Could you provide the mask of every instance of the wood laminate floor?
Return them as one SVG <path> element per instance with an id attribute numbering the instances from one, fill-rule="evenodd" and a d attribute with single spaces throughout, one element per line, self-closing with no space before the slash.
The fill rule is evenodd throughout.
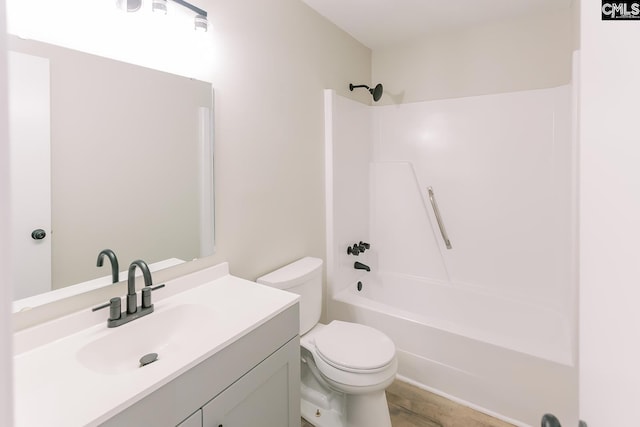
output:
<path id="1" fill-rule="evenodd" d="M 386 391 L 390 414 L 393 427 L 513 427 L 513 425 L 497 419 L 406 383 L 396 380 Z M 313 427 L 313 425 L 302 419 L 302 427 Z"/>

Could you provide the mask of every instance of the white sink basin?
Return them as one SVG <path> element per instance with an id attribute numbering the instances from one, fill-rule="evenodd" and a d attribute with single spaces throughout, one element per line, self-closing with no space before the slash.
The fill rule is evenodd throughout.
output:
<path id="1" fill-rule="evenodd" d="M 88 343 L 77 352 L 77 359 L 82 365 L 93 371 L 104 374 L 118 374 L 151 366 L 151 364 L 140 367 L 140 359 L 145 355 L 151 353 L 158 353 L 157 363 L 174 358 L 193 351 L 193 347 L 199 344 L 197 333 L 204 325 L 215 325 L 214 310 L 195 304 L 182 304 L 166 308 L 162 307 L 156 308 L 154 312 L 144 317 L 118 327 L 110 329 L 106 334 Z"/>

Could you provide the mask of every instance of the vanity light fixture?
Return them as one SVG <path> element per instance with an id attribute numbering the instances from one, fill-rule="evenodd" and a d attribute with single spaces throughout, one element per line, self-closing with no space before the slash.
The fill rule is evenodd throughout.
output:
<path id="1" fill-rule="evenodd" d="M 197 31 L 201 31 L 206 32 L 208 29 L 208 24 L 207 13 L 206 11 L 195 6 L 183 0 L 171 0 L 185 7 L 196 13 L 194 20 L 194 29 Z"/>
<path id="2" fill-rule="evenodd" d="M 194 29 L 197 31 L 207 32 L 208 28 L 208 21 L 206 16 L 200 15 L 196 15 L 194 19 Z"/>
<path id="3" fill-rule="evenodd" d="M 196 13 L 194 19 L 194 29 L 197 31 L 202 31 L 204 32 L 208 31 L 208 23 L 207 12 L 184 0 L 170 0 Z M 143 0 L 116 0 L 117 7 L 128 12 L 136 12 L 141 9 Z M 151 0 L 151 5 L 152 11 L 167 14 L 168 9 L 167 4 L 168 0 Z"/>
<path id="4" fill-rule="evenodd" d="M 127 12 L 136 12 L 141 9 L 142 4 L 142 0 L 116 0 L 116 3 L 117 7 Z"/>
<path id="5" fill-rule="evenodd" d="M 158 12 L 163 14 L 167 14 L 167 0 L 152 0 L 152 11 L 154 12 Z"/>

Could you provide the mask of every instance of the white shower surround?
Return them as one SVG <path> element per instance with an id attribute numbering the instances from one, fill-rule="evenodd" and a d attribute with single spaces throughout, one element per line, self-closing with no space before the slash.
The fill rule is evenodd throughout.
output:
<path id="1" fill-rule="evenodd" d="M 576 418 L 575 377 L 575 306 L 576 280 L 575 147 L 571 135 L 571 87 L 565 87 L 380 107 L 365 106 L 325 91 L 326 136 L 328 318 L 360 322 L 373 326 L 390 335 L 399 348 L 400 375 L 422 387 L 461 400 L 484 411 L 523 425 L 537 425 L 544 412 L 553 412 L 565 422 Z M 426 187 L 433 187 L 453 248 L 446 250 L 428 199 Z M 346 254 L 346 247 L 361 240 L 370 242 L 373 248 L 357 258 Z M 372 274 L 352 269 L 356 259 L 372 267 Z M 365 284 L 362 292 L 355 291 L 358 280 Z"/>

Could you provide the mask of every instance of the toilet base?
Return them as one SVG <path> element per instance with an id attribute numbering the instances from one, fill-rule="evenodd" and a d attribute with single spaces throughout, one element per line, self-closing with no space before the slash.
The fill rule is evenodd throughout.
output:
<path id="1" fill-rule="evenodd" d="M 345 395 L 346 399 L 346 427 L 392 427 L 388 407 L 385 391 L 381 390 L 379 391 L 365 394 L 355 395 Z"/>
<path id="2" fill-rule="evenodd" d="M 343 420 L 344 416 L 334 409 L 328 408 L 318 408 L 318 406 L 306 400 L 302 399 L 301 402 L 301 415 L 304 419 L 315 427 L 346 427 Z"/>
<path id="3" fill-rule="evenodd" d="M 385 391 L 382 390 L 364 394 L 352 395 L 331 391 L 327 394 L 321 393 L 303 384 L 301 392 L 301 414 L 304 419 L 315 427 L 391 427 L 391 423 Z"/>
<path id="4" fill-rule="evenodd" d="M 345 378 L 353 382 L 344 382 L 345 376 L 338 375 L 329 368 L 332 377 L 322 373 L 316 364 L 315 346 L 313 340 L 313 335 L 326 326 L 319 324 L 301 338 L 301 413 L 303 418 L 315 427 L 392 427 L 386 398 L 385 389 L 393 382 L 397 368 L 397 358 L 393 358 L 392 362 L 382 371 L 360 377 L 358 373 Z"/>

